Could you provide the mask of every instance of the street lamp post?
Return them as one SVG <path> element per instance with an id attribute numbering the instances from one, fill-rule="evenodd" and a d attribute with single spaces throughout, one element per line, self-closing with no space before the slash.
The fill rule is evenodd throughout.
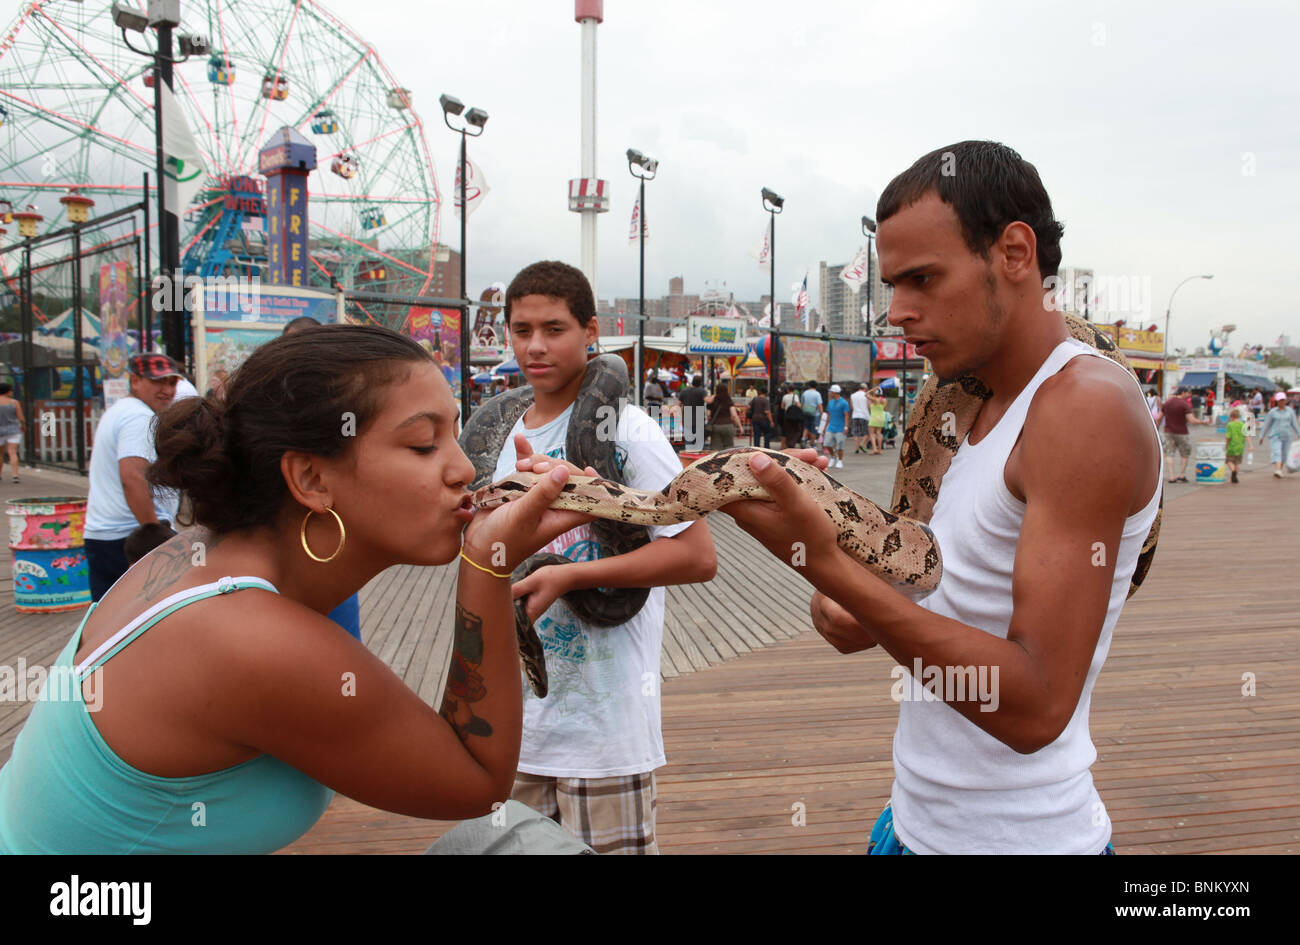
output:
<path id="1" fill-rule="evenodd" d="M 774 399 L 777 375 L 777 356 L 779 348 L 779 336 L 776 321 L 775 276 L 775 216 L 783 211 L 784 198 L 767 188 L 763 188 L 761 192 L 763 206 L 771 215 L 769 243 L 770 291 L 769 328 L 770 342 L 768 360 L 769 375 L 767 392 L 770 403 L 775 403 Z"/>
<path id="2" fill-rule="evenodd" d="M 210 51 L 209 41 L 200 34 L 179 33 L 182 59 L 173 58 L 173 28 L 180 25 L 180 0 L 151 0 L 147 14 L 133 7 L 114 2 L 112 9 L 113 22 L 121 31 L 124 43 L 133 51 L 154 60 L 156 170 L 158 187 L 157 196 L 160 244 L 160 273 L 169 281 L 164 292 L 154 294 L 162 298 L 159 314 L 166 354 L 181 364 L 187 361 L 183 305 L 179 311 L 173 311 L 173 293 L 180 278 L 179 239 L 179 207 L 168 208 L 166 200 L 166 161 L 163 125 L 163 87 L 172 90 L 174 64 L 187 61 L 191 56 L 206 56 Z M 127 30 L 143 34 L 149 28 L 154 28 L 157 48 L 151 51 L 137 48 L 130 41 Z M 152 338 L 143 338 L 142 351 L 151 350 Z"/>
<path id="3" fill-rule="evenodd" d="M 658 161 L 645 155 L 634 149 L 629 148 L 626 153 L 630 173 L 639 180 L 638 217 L 640 257 L 639 299 L 638 316 L 638 341 L 634 359 L 636 375 L 634 394 L 637 405 L 643 405 L 644 367 L 644 349 L 646 317 L 644 312 L 645 294 L 645 242 L 646 222 L 645 181 L 654 179 L 657 173 Z"/>
<path id="4" fill-rule="evenodd" d="M 1162 350 L 1161 374 L 1162 400 L 1169 396 L 1167 380 L 1167 359 L 1170 319 L 1173 299 L 1179 289 L 1188 282 L 1198 279 L 1213 279 L 1212 273 L 1204 275 L 1196 275 L 1189 277 L 1178 284 L 1172 292 L 1167 306 L 1165 328 Z"/>
<path id="5" fill-rule="evenodd" d="M 872 307 L 874 295 L 873 245 L 875 232 L 877 227 L 874 219 L 864 214 L 861 219 L 862 232 L 868 239 L 868 267 L 866 317 L 869 347 L 868 372 L 868 387 L 871 388 L 874 375 L 874 345 L 873 338 L 874 328 L 873 324 L 874 314 Z"/>
<path id="6" fill-rule="evenodd" d="M 468 420 L 471 408 L 470 387 L 472 383 L 472 376 L 469 360 L 469 309 L 466 268 L 466 245 L 468 206 L 466 198 L 467 175 L 466 170 L 467 159 L 466 140 L 467 136 L 479 137 L 489 116 L 485 111 L 474 107 L 465 112 L 463 103 L 451 96 L 443 94 L 439 99 L 447 127 L 461 135 L 461 143 L 459 155 L 459 180 L 458 185 L 460 209 L 460 296 L 466 303 L 462 310 L 459 342 L 461 377 L 461 410 L 462 424 Z M 450 121 L 452 115 L 460 116 L 464 112 L 463 126 L 458 127 Z M 478 131 L 469 131 L 472 126 Z"/>

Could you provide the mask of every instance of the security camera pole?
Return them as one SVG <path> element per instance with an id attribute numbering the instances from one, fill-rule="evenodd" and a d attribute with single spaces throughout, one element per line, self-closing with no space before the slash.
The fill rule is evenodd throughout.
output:
<path id="1" fill-rule="evenodd" d="M 769 374 L 768 387 L 769 402 L 772 402 L 778 376 L 777 359 L 779 340 L 779 334 L 776 318 L 775 281 L 775 215 L 782 213 L 784 198 L 767 188 L 762 188 L 761 194 L 764 209 L 771 214 L 769 244 L 770 288 L 769 348 L 768 361 Z"/>
<path id="2" fill-rule="evenodd" d="M 180 25 L 180 0 L 148 0 L 147 14 L 126 3 L 114 2 L 112 9 L 114 23 L 121 31 L 125 44 L 134 51 L 154 60 L 155 123 L 157 191 L 160 245 L 160 273 L 165 282 L 166 291 L 154 293 L 155 299 L 162 301 L 157 307 L 158 320 L 162 327 L 165 353 L 181 364 L 187 362 L 183 304 L 178 311 L 173 311 L 174 287 L 179 281 L 179 207 L 168 208 L 166 198 L 166 161 L 163 126 L 163 85 L 170 91 L 173 85 L 173 28 Z M 203 37 L 181 34 L 182 51 L 186 57 L 206 55 L 209 45 Z M 157 42 L 153 51 L 139 49 L 131 43 L 127 30 L 143 34 L 150 26 L 155 31 Z M 152 337 L 141 337 L 141 351 L 152 351 Z"/>

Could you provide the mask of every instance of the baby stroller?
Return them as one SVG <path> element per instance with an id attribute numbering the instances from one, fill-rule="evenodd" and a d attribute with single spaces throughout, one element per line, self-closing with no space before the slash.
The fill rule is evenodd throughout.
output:
<path id="1" fill-rule="evenodd" d="M 889 449 L 896 447 L 897 427 L 893 414 L 890 412 L 886 411 L 885 416 L 885 425 L 882 431 L 882 438 L 883 448 Z"/>

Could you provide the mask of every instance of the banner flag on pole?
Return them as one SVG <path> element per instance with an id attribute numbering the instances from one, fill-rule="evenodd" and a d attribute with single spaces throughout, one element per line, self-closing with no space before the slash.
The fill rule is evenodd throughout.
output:
<path id="1" fill-rule="evenodd" d="M 844 267 L 840 274 L 840 278 L 847 284 L 859 290 L 866 282 L 868 275 L 870 252 L 869 254 L 869 245 L 862 249 L 848 265 Z"/>
<path id="2" fill-rule="evenodd" d="M 207 170 L 196 142 L 186 122 L 181 107 L 166 83 L 161 83 L 163 135 L 165 201 L 168 212 L 183 216 L 186 209 L 202 188 Z"/>
<path id="3" fill-rule="evenodd" d="M 795 314 L 796 322 L 803 320 L 805 330 L 811 331 L 810 322 L 810 299 L 807 289 L 807 273 L 805 273 L 801 284 L 794 284 L 795 293 L 792 300 L 796 310 Z"/>
<path id="4" fill-rule="evenodd" d="M 474 163 L 467 158 L 465 163 L 467 179 L 465 185 L 465 195 L 468 206 L 468 214 L 472 215 L 481 204 L 483 198 L 489 193 L 490 189 L 482 172 Z M 457 160 L 455 179 L 453 213 L 459 217 L 461 211 L 460 200 L 461 187 L 460 182 L 460 164 Z"/>
<path id="5" fill-rule="evenodd" d="M 634 206 L 630 223 L 629 236 L 629 245 L 638 245 L 638 239 L 637 227 L 639 221 L 641 226 L 641 238 L 649 240 L 648 226 L 641 216 L 638 196 L 634 202 Z"/>
<path id="6" fill-rule="evenodd" d="M 771 229 L 772 221 L 770 220 L 769 225 L 765 230 L 759 245 L 750 253 L 758 259 L 759 269 L 766 270 L 771 266 Z"/>

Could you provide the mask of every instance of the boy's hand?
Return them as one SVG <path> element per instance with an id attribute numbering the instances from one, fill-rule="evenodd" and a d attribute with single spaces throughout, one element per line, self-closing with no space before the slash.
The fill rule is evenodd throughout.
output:
<path id="1" fill-rule="evenodd" d="M 528 441 L 524 434 L 516 434 L 515 441 L 517 456 L 516 467 L 517 471 L 541 474 L 560 466 L 567 467 L 572 475 L 595 477 L 599 476 L 596 470 L 589 466 L 585 470 L 565 460 L 546 456 L 534 454 Z"/>
<path id="2" fill-rule="evenodd" d="M 573 589 L 567 573 L 573 570 L 573 565 L 551 565 L 539 568 L 520 581 L 512 585 L 512 597 L 516 599 L 526 596 L 528 599 L 525 606 L 529 620 L 534 622 L 561 597 Z"/>

